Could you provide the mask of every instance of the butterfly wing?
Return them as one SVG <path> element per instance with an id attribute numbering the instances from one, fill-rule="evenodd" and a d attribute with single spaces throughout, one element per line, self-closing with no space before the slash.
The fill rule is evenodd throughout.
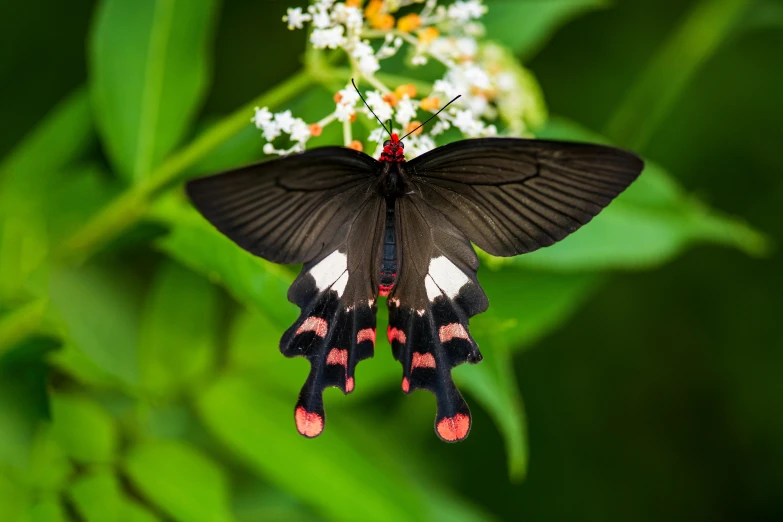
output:
<path id="1" fill-rule="evenodd" d="M 282 336 L 280 351 L 288 357 L 302 356 L 309 360 L 311 369 L 295 407 L 296 427 L 302 435 L 313 438 L 322 432 L 325 422 L 322 394 L 325 387 L 336 386 L 346 393 L 353 391 L 355 364 L 374 354 L 378 283 L 379 273 L 371 268 L 380 266 L 380 251 L 385 215 L 385 203 L 374 188 L 377 162 L 368 156 L 349 149 L 332 147 L 308 151 L 302 154 L 192 181 L 187 186 L 187 192 L 196 207 L 212 224 L 236 243 L 252 253 L 278 263 L 303 262 L 302 271 L 289 289 L 288 299 L 302 309 L 299 318 Z"/>
<path id="2" fill-rule="evenodd" d="M 453 442 L 464 439 L 470 430 L 471 420 L 469 407 L 452 381 L 451 368 L 466 361 L 477 364 L 482 358 L 478 346 L 469 334 L 468 325 L 469 317 L 487 310 L 488 301 L 476 278 L 478 259 L 469 241 L 462 232 L 417 194 L 411 194 L 397 201 L 397 243 L 399 247 L 399 279 L 388 299 L 389 315 L 389 328 L 387 333 L 395 359 L 401 362 L 403 369 L 402 389 L 406 394 L 420 388 L 432 391 L 437 398 L 436 432 L 443 441 Z"/>
<path id="3" fill-rule="evenodd" d="M 572 143 L 497 138 L 460 141 L 431 151 L 409 162 L 407 168 L 411 176 L 410 193 L 398 201 L 397 226 L 400 263 L 400 278 L 389 299 L 389 338 L 395 358 L 403 365 L 402 387 L 406 394 L 419 387 L 435 393 L 438 407 L 435 426 L 436 432 L 443 440 L 451 442 L 464 439 L 470 430 L 471 420 L 469 408 L 451 379 L 451 368 L 464 362 L 478 363 L 482 357 L 468 329 L 469 317 L 487 310 L 488 300 L 476 278 L 478 260 L 470 242 L 492 254 L 508 256 L 529 252 L 558 241 L 585 224 L 633 181 L 642 170 L 643 164 L 635 155 L 607 147 Z"/>
<path id="4" fill-rule="evenodd" d="M 378 162 L 365 154 L 350 149 L 338 147 L 325 147 L 307 151 L 303 153 L 242 168 L 216 175 L 193 180 L 187 183 L 186 192 L 196 208 L 221 232 L 245 250 L 276 263 L 304 263 L 317 258 L 327 245 L 331 245 L 361 205 L 370 182 L 375 178 Z"/>
<path id="5" fill-rule="evenodd" d="M 553 141 L 504 138 L 483 138 L 456 142 L 430 151 L 409 162 L 409 170 L 413 176 L 415 191 L 445 216 L 481 249 L 493 255 L 510 256 L 526 253 L 556 243 L 588 222 L 636 179 L 643 169 L 643 161 L 632 153 L 600 145 Z"/>

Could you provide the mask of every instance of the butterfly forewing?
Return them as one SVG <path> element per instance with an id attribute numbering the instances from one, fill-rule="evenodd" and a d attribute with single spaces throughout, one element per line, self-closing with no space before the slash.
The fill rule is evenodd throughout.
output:
<path id="1" fill-rule="evenodd" d="M 432 206 L 440 211 L 475 244 L 490 254 L 504 256 L 523 254 L 557 242 L 591 220 L 640 174 L 644 164 L 637 156 L 614 148 L 589 144 L 504 138 L 488 138 L 456 142 L 433 150 L 411 161 L 408 168 L 413 177 L 416 191 Z"/>

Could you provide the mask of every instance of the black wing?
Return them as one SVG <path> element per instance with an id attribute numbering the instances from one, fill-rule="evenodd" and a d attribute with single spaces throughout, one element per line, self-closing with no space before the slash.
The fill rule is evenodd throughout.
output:
<path id="1" fill-rule="evenodd" d="M 187 192 L 196 207 L 212 224 L 236 243 L 252 253 L 278 263 L 304 262 L 302 271 L 289 289 L 288 299 L 301 308 L 300 318 L 282 335 L 280 351 L 288 357 L 302 356 L 309 360 L 311 369 L 295 408 L 296 427 L 302 435 L 313 438 L 322 432 L 325 422 L 322 392 L 327 386 L 337 386 L 345 393 L 353 391 L 355 364 L 374 354 L 378 284 L 380 260 L 385 210 L 384 201 L 374 188 L 377 162 L 368 156 L 349 149 L 329 147 L 188 182 Z"/>
<path id="2" fill-rule="evenodd" d="M 397 200 L 396 223 L 399 266 L 399 278 L 388 300 L 389 314 L 389 328 L 387 333 L 395 359 L 401 362 L 403 368 L 402 389 L 407 394 L 418 388 L 428 389 L 436 395 L 437 409 L 435 428 L 439 437 L 449 443 L 467 438 L 471 423 L 470 410 L 451 378 L 451 368 L 464 362 L 478 363 L 482 357 L 468 330 L 468 318 L 487 309 L 488 301 L 476 278 L 478 259 L 468 239 L 437 210 L 417 194 L 411 194 Z"/>
<path id="3" fill-rule="evenodd" d="M 430 151 L 409 162 L 408 169 L 413 177 L 413 190 L 444 215 L 475 244 L 492 255 L 511 256 L 526 253 L 557 242 L 587 223 L 636 179 L 643 169 L 643 161 L 632 153 L 601 145 L 551 141 L 504 138 L 484 138 L 456 142 Z"/>
<path id="4" fill-rule="evenodd" d="M 369 184 L 374 179 L 378 162 L 365 154 L 350 149 L 338 147 L 324 147 L 288 157 L 246 167 L 213 176 L 193 180 L 187 183 L 186 191 L 194 205 L 215 227 L 245 250 L 275 263 L 301 263 L 310 261 L 319 256 L 327 245 L 332 244 L 337 233 L 357 212 Z"/>

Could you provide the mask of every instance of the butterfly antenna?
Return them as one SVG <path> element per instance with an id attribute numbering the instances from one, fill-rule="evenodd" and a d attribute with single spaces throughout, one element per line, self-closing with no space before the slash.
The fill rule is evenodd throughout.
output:
<path id="1" fill-rule="evenodd" d="M 428 123 L 455 101 L 462 96 L 458 95 L 450 101 L 424 122 L 401 138 L 399 139 L 402 140 L 412 134 L 422 127 Z"/>
<path id="2" fill-rule="evenodd" d="M 365 105 L 376 118 L 386 132 L 391 136 L 391 132 L 378 117 L 371 108 L 362 95 L 355 83 L 354 79 L 352 77 L 351 81 L 357 93 L 360 97 Z"/>

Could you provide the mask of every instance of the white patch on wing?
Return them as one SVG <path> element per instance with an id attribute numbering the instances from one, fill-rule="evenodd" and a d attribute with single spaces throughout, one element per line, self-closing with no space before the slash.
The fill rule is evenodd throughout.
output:
<path id="1" fill-rule="evenodd" d="M 453 299 L 457 296 L 461 288 L 471 280 L 460 269 L 444 256 L 440 256 L 431 260 L 429 267 L 429 272 L 425 279 L 425 286 L 428 297 L 431 301 L 442 293 Z"/>
<path id="2" fill-rule="evenodd" d="M 347 257 L 345 254 L 338 251 L 334 251 L 313 267 L 309 273 L 314 278 L 316 286 L 320 292 L 327 290 L 331 287 L 334 290 L 341 296 L 348 282 Z"/>

